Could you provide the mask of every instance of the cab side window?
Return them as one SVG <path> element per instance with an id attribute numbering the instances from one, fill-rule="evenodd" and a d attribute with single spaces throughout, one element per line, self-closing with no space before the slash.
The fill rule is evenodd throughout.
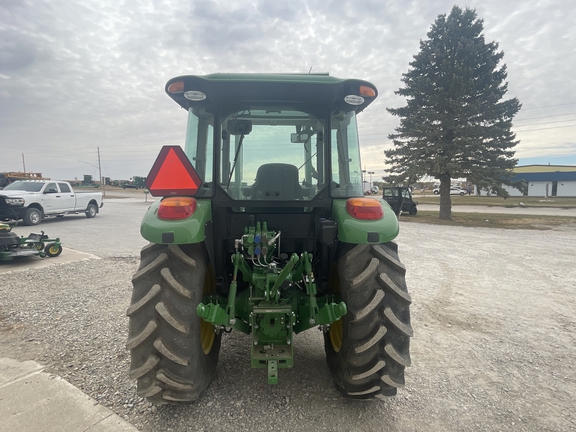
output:
<path id="1" fill-rule="evenodd" d="M 71 192 L 70 187 L 65 183 L 58 183 L 59 187 L 60 187 L 60 191 L 63 193 L 67 193 Z"/>
<path id="2" fill-rule="evenodd" d="M 44 191 L 45 194 L 54 193 L 58 193 L 58 189 L 57 188 L 56 183 L 48 183 Z"/>

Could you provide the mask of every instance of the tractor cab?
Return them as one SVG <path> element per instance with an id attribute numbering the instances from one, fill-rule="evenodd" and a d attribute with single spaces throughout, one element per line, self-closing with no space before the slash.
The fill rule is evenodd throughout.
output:
<path id="1" fill-rule="evenodd" d="M 372 84 L 358 80 L 343 80 L 324 75 L 216 74 L 203 77 L 192 76 L 175 78 L 167 83 L 167 94 L 189 112 L 185 151 L 203 183 L 197 197 L 212 197 L 225 193 L 229 205 L 242 209 L 246 207 L 230 201 L 281 201 L 280 207 L 291 207 L 288 203 L 296 201 L 292 207 L 311 207 L 302 204 L 323 197 L 347 197 L 362 196 L 362 182 L 358 136 L 356 126 L 356 114 L 365 108 L 375 99 L 377 92 Z"/>

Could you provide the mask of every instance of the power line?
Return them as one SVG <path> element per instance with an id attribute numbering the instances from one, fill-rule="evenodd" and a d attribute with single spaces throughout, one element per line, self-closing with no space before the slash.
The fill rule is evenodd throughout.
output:
<path id="1" fill-rule="evenodd" d="M 576 115 L 576 113 L 567 113 L 565 114 L 559 114 L 544 116 L 535 117 L 520 119 L 515 120 L 517 121 L 522 121 L 536 119 L 554 117 L 572 115 Z"/>
<path id="2" fill-rule="evenodd" d="M 542 130 L 546 130 L 562 128 L 576 127 L 576 124 L 573 125 L 559 126 L 548 128 L 541 128 L 535 129 L 523 130 L 517 131 L 520 132 L 537 131 Z"/>
<path id="3" fill-rule="evenodd" d="M 535 107 L 526 108 L 522 108 L 522 110 L 530 110 L 546 108 L 561 106 L 572 105 L 576 105 L 576 102 L 571 102 L 573 103 L 565 103 L 552 105 Z"/>
<path id="4" fill-rule="evenodd" d="M 560 123 L 572 122 L 576 120 L 573 119 L 569 119 L 571 120 L 555 121 L 553 122 L 537 123 L 522 125 L 514 126 L 517 127 L 525 127 L 541 125 L 553 124 Z"/>

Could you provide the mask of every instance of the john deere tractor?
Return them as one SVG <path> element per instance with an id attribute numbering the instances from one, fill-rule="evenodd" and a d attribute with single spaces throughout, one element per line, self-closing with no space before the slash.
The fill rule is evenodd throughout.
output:
<path id="1" fill-rule="evenodd" d="M 145 182 L 151 194 L 160 198 L 151 205 L 141 223 L 141 234 L 151 243 L 142 250 L 140 267 L 134 276 L 127 348 L 131 351 L 130 376 L 137 381 L 137 394 L 154 403 L 185 403 L 197 400 L 209 386 L 216 368 L 223 334 L 238 330 L 251 336 L 251 367 L 260 369 L 270 385 L 279 383 L 279 371 L 294 364 L 294 335 L 312 328 L 322 331 L 327 361 L 335 386 L 347 398 L 368 399 L 394 395 L 404 384 L 404 368 L 410 365 L 409 342 L 412 332 L 409 313 L 410 298 L 405 283 L 405 268 L 398 258 L 397 247 L 392 241 L 399 232 L 397 217 L 387 203 L 377 198 L 364 197 L 356 116 L 378 96 L 375 86 L 367 81 L 335 78 L 325 74 L 215 74 L 203 76 L 181 76 L 168 81 L 165 92 L 188 113 L 185 147 L 164 146 Z"/>

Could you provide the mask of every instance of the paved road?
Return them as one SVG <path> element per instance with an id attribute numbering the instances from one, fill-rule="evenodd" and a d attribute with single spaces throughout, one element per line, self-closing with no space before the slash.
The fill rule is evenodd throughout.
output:
<path id="1" fill-rule="evenodd" d="M 452 212 L 478 213 L 526 215 L 542 215 L 559 216 L 576 217 L 576 208 L 565 208 L 543 207 L 512 207 L 510 208 L 498 206 L 480 206 L 458 205 L 452 205 Z M 439 211 L 439 204 L 418 204 L 418 210 L 423 211 Z"/>

